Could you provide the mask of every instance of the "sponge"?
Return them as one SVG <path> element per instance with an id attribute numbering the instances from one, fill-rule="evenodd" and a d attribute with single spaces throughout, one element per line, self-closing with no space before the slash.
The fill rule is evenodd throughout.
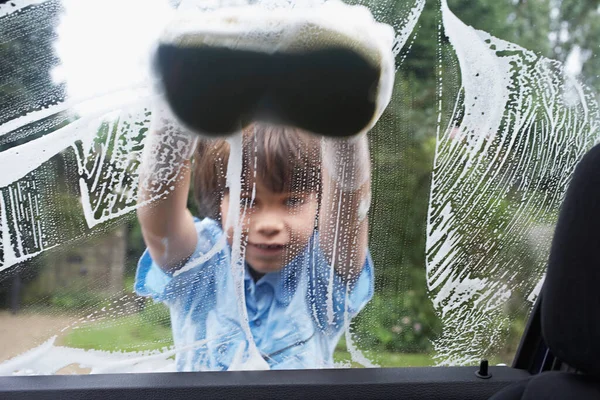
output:
<path id="1" fill-rule="evenodd" d="M 394 32 L 390 26 L 376 22 L 367 8 L 362 6 L 348 6 L 338 1 L 330 1 L 314 8 L 270 9 L 253 6 L 234 7 L 202 12 L 189 12 L 175 17 L 167 26 L 156 49 L 154 59 L 155 72 L 166 100 L 174 114 L 185 127 L 204 136 L 225 136 L 235 133 L 255 121 L 269 122 L 296 127 L 315 134 L 332 137 L 346 137 L 365 133 L 375 124 L 390 100 L 394 76 L 394 58 L 392 52 Z"/>

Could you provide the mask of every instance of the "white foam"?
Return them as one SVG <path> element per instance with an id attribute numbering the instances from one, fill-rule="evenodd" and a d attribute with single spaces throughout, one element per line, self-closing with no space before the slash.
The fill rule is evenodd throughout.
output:
<path id="1" fill-rule="evenodd" d="M 0 375 L 47 375 L 54 374 L 63 368 L 73 364 L 83 368 L 90 368 L 92 374 L 102 373 L 151 372 L 162 372 L 175 371 L 174 361 L 168 359 L 172 352 L 125 353 L 115 352 L 108 352 L 93 350 L 86 350 L 59 346 L 55 345 L 56 336 L 39 346 L 0 364 Z"/>
<path id="2" fill-rule="evenodd" d="M 531 244 L 530 236 L 535 227 L 553 225 L 571 173 L 579 159 L 600 137 L 600 111 L 594 95 L 584 85 L 565 75 L 564 65 L 465 25 L 442 1 L 442 23 L 459 63 L 461 87 L 458 93 L 447 93 L 443 72 L 448 68 L 439 57 L 438 93 L 439 97 L 438 130 L 427 222 L 426 260 L 427 284 L 434 308 L 442 320 L 443 332 L 434 342 L 437 362 L 442 365 L 474 364 L 505 339 L 512 316 L 506 314 L 507 303 L 516 296 L 534 302 L 540 289 L 550 241 L 541 239 Z M 443 115 L 442 103 L 456 96 L 451 116 Z M 552 189 L 541 186 L 548 180 L 552 180 Z"/>
<path id="3" fill-rule="evenodd" d="M 54 345 L 57 338 L 56 335 L 42 344 L 30 350 L 0 364 L 0 375 L 51 375 L 70 365 L 74 365 L 90 369 L 90 374 L 125 373 L 176 372 L 176 364 L 173 356 L 180 352 L 205 346 L 209 339 L 196 341 L 180 348 L 170 347 L 159 350 L 135 352 L 114 352 L 94 350 L 87 350 Z M 247 364 L 248 369 L 261 369 L 259 364 Z"/>
<path id="4" fill-rule="evenodd" d="M 26 7 L 32 6 L 46 2 L 48 0 L 10 0 L 0 5 L 0 18 L 7 16 L 11 14 L 19 11 Z"/>
<path id="5" fill-rule="evenodd" d="M 257 367 L 261 369 L 269 369 L 268 365 L 260 353 L 250 329 L 245 297 L 245 262 L 244 257 L 245 243 L 242 243 L 243 217 L 240 208 L 242 166 L 243 158 L 243 137 L 241 132 L 228 139 L 230 150 L 227 168 L 226 185 L 229 189 L 229 206 L 226 224 L 223 231 L 228 232 L 233 227 L 233 235 L 231 247 L 231 269 L 237 303 L 239 321 L 246 338 L 247 346 L 240 346 L 237 352 L 233 368 L 238 369 Z"/>
<path id="6" fill-rule="evenodd" d="M 397 56 L 405 45 L 408 39 L 413 32 L 425 6 L 426 0 L 416 0 L 414 5 L 406 17 L 397 22 L 394 26 L 398 26 L 398 32 L 396 35 L 392 49 L 394 56 Z"/>
<path id="7" fill-rule="evenodd" d="M 12 148 L 4 151 L 0 153 L 0 168 L 3 172 L 0 176 L 0 188 L 8 185 L 22 178 L 29 173 L 39 167 L 45 162 L 55 155 L 67 148 L 74 142 L 78 140 L 82 140 L 86 135 L 94 135 L 96 132 L 85 129 L 88 121 L 78 121 L 58 130 L 54 133 Z"/>

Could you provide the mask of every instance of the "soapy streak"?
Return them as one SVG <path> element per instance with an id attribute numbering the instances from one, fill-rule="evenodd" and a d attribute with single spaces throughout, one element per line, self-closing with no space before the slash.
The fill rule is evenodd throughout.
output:
<path id="1" fill-rule="evenodd" d="M 260 353 L 250 329 L 246 305 L 244 276 L 245 272 L 243 248 L 242 243 L 242 229 L 243 215 L 240 219 L 240 208 L 242 165 L 243 161 L 243 138 L 241 132 L 228 139 L 230 153 L 227 168 L 226 185 L 229 189 L 229 205 L 228 216 L 224 232 L 228 232 L 230 228 L 234 228 L 231 258 L 231 270 L 237 299 L 238 317 L 248 345 L 246 356 L 245 360 L 240 349 L 235 364 L 235 369 L 244 369 L 244 365 L 250 365 L 255 369 L 270 369 Z M 256 191 L 253 187 L 253 197 Z"/>
<path id="2" fill-rule="evenodd" d="M 88 141 L 96 135 L 95 129 L 89 129 L 89 125 L 108 113 L 115 110 L 140 103 L 140 98 L 133 101 L 127 101 L 117 102 L 109 107 L 98 110 L 92 115 L 77 120 L 64 127 L 42 137 L 4 151 L 0 153 L 0 165 L 10 165 L 12 168 L 4 169 L 0 178 L 0 189 L 20 179 L 40 166 L 45 162 L 77 141 Z M 62 104 L 51 108 L 46 112 L 33 113 L 21 119 L 7 130 L 3 129 L 0 134 L 5 134 L 36 121 L 32 118 L 44 118 L 66 110 Z M 142 91 L 140 95 L 147 94 L 147 91 Z"/>
<path id="3" fill-rule="evenodd" d="M 600 119 L 597 104 L 587 88 L 562 75 L 562 66 L 557 62 L 545 59 L 517 46 L 468 27 L 455 17 L 443 1 L 442 16 L 444 27 L 459 61 L 462 85 L 447 127 L 442 131 L 441 125 L 442 108 L 438 109 L 438 129 L 427 226 L 427 283 L 435 310 L 442 319 L 444 332 L 434 343 L 439 363 L 445 365 L 469 364 L 478 360 L 502 338 L 503 326 L 508 326 L 510 316 L 504 315 L 502 309 L 511 296 L 518 292 L 533 302 L 541 285 L 535 280 L 517 281 L 520 267 L 518 257 L 505 255 L 502 249 L 524 240 L 533 221 L 545 221 L 555 214 L 576 161 L 598 140 Z M 515 186 L 522 201 L 501 214 L 501 223 L 491 237 L 485 229 Z M 577 98 L 568 107 L 561 96 L 570 87 L 574 88 Z M 556 179 L 555 189 L 542 191 L 543 179 Z M 533 276 L 541 280 L 545 260 L 539 260 Z M 486 238 L 484 243 L 473 243 L 472 237 Z M 497 55 L 504 49 L 511 51 L 510 55 Z M 536 104 L 532 93 L 539 94 Z M 439 93 L 444 89 L 440 80 Z"/>
<path id="4" fill-rule="evenodd" d="M 99 154 L 92 152 L 91 146 L 96 140 L 96 134 L 107 110 L 100 110 L 94 115 L 80 119 L 52 133 L 0 153 L 0 165 L 11 165 L 0 178 L 0 191 L 5 193 L 8 203 L 3 205 L 2 214 L 3 223 L 1 240 L 4 251 L 4 260 L 0 260 L 0 269 L 5 269 L 18 262 L 23 261 L 59 244 L 54 234 L 49 231 L 50 244 L 44 244 L 41 240 L 48 228 L 44 226 L 47 218 L 41 218 L 48 213 L 53 213 L 56 205 L 42 201 L 37 192 L 27 193 L 27 198 L 10 196 L 13 185 L 19 189 L 24 185 L 35 187 L 37 181 L 43 174 L 28 175 L 35 170 L 43 170 L 43 164 L 55 155 L 72 145 L 79 169 L 83 212 L 89 228 L 106 221 L 127 214 L 135 209 L 135 171 L 131 169 L 131 158 L 136 152 L 135 147 L 143 148 L 143 144 L 138 133 L 129 129 L 129 135 L 134 135 L 124 141 L 112 136 L 122 134 L 125 128 L 137 125 L 132 121 L 128 121 L 126 115 L 121 115 L 117 133 L 111 131 L 105 143 L 99 145 L 100 150 Z M 37 223 L 37 233 L 33 229 L 34 250 L 30 247 L 24 252 L 21 231 L 26 233 L 34 218 L 24 216 L 23 206 L 27 207 L 32 213 L 34 204 Z M 101 189 L 90 192 L 84 177 L 90 177 L 97 185 L 100 175 L 104 175 Z M 97 218 L 93 215 L 101 203 L 111 212 Z M 108 148 L 112 148 L 111 164 L 101 165 Z M 95 161 L 93 169 L 87 172 L 85 165 L 90 160 Z M 14 233 L 11 234 L 6 213 L 11 213 L 10 225 Z M 124 186 L 125 175 L 130 176 L 133 180 Z M 77 150 L 76 142 L 81 142 L 82 154 Z M 122 114 L 126 109 L 123 102 L 115 106 L 122 106 Z M 128 202 L 129 206 L 116 205 L 123 201 Z M 64 243 L 76 238 L 64 238 Z M 140 105 L 134 104 L 133 108 L 139 109 Z M 116 166 L 122 169 L 115 170 Z"/>
<path id="5" fill-rule="evenodd" d="M 141 99 L 151 96 L 147 85 L 139 85 L 125 88 L 119 88 L 105 92 L 97 93 L 89 97 L 72 99 L 60 103 L 43 109 L 38 111 L 34 111 L 0 125 L 0 137 L 12 132 L 16 131 L 28 125 L 63 112 L 76 109 L 87 106 L 90 104 L 110 103 L 110 106 L 99 107 L 95 107 L 92 114 L 86 114 L 87 119 L 92 119 L 95 117 L 100 117 L 110 112 L 132 104 L 132 101 L 122 99 L 128 99 L 134 96 L 136 97 L 135 103 L 139 103 Z"/>
<path id="6" fill-rule="evenodd" d="M 48 0 L 11 0 L 6 3 L 1 5 L 0 6 L 0 18 L 8 16 L 11 14 L 21 10 L 26 7 L 34 5 L 43 3 Z"/>
<path id="7" fill-rule="evenodd" d="M 0 364 L 0 375 L 43 375 L 52 374 L 69 365 L 76 364 L 85 368 L 91 368 L 90 374 L 136 372 L 164 372 L 175 371 L 175 361 L 168 359 L 180 352 L 196 349 L 205 346 L 211 342 L 227 340 L 229 333 L 217 337 L 195 341 L 189 345 L 148 352 L 112 352 L 93 350 L 86 350 L 53 345 L 58 337 L 54 336 L 41 345 Z"/>
<path id="8" fill-rule="evenodd" d="M 397 56 L 405 45 L 411 33 L 413 33 L 415 27 L 424 8 L 425 4 L 425 0 L 416 0 L 415 3 L 407 17 L 403 19 L 402 23 L 399 28 L 401 30 L 396 35 L 394 39 L 393 48 L 393 52 L 394 56 Z"/>

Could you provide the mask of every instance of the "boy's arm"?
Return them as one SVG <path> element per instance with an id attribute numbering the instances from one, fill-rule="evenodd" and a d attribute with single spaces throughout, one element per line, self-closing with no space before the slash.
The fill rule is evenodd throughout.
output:
<path id="1" fill-rule="evenodd" d="M 165 117 L 167 110 L 154 107 L 152 125 L 148 134 L 140 167 L 138 193 L 138 202 L 137 215 L 145 242 L 152 258 L 163 270 L 171 272 L 180 267 L 194 252 L 198 240 L 193 218 L 187 207 L 187 201 L 191 178 L 191 165 L 190 158 L 196 146 L 196 138 L 176 127 L 173 119 Z"/>
<path id="2" fill-rule="evenodd" d="M 368 213 L 371 197 L 371 169 L 367 135 L 362 135 L 347 139 L 322 139 L 322 182 L 323 190 L 321 206 L 319 217 L 319 228 L 321 244 L 327 258 L 337 274 L 346 281 L 358 278 L 364 265 L 368 246 Z"/>

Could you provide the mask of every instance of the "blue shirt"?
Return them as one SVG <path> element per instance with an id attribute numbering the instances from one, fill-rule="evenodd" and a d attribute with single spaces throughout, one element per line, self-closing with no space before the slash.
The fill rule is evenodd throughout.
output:
<path id="1" fill-rule="evenodd" d="M 373 295 L 373 266 L 369 253 L 359 278 L 345 283 L 329 266 L 319 245 L 318 234 L 316 230 L 305 249 L 280 271 L 267 274 L 254 283 L 246 267 L 244 279 L 245 300 L 251 333 L 260 353 L 271 369 L 321 368 L 333 366 L 333 352 L 346 324 L 364 307 Z M 178 371 L 227 370 L 236 354 L 249 346 L 242 327 L 231 267 L 231 248 L 226 244 L 211 257 L 209 251 L 224 240 L 224 233 L 219 223 L 211 219 L 195 220 L 198 238 L 196 250 L 181 273 L 170 274 L 163 271 L 152 259 L 147 249 L 139 260 L 134 290 L 140 295 L 148 296 L 167 305 L 170 311 L 174 342 L 177 349 L 176 362 Z"/>

